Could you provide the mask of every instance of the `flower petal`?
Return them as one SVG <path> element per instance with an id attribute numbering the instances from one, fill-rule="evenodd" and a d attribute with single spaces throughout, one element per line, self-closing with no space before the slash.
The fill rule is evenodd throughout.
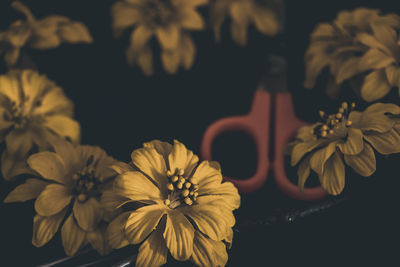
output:
<path id="1" fill-rule="evenodd" d="M 79 225 L 83 230 L 90 231 L 94 229 L 98 224 L 103 217 L 103 212 L 102 208 L 100 204 L 97 200 L 92 197 L 87 200 L 87 201 L 82 203 L 77 200 L 75 200 L 73 208 L 74 217 Z"/>
<path id="2" fill-rule="evenodd" d="M 191 255 L 193 251 L 194 228 L 191 224 L 182 213 L 176 210 L 169 209 L 167 212 L 167 220 L 163 236 L 166 242 L 166 244 L 172 256 L 177 260 L 184 261 L 188 259 Z"/>
<path id="3" fill-rule="evenodd" d="M 133 151 L 131 155 L 132 162 L 139 170 L 145 174 L 154 181 L 163 194 L 166 194 L 167 190 L 166 188 L 168 181 L 166 176 L 167 170 L 166 163 L 162 155 L 158 153 L 155 148 L 141 148 Z"/>
<path id="4" fill-rule="evenodd" d="M 135 201 L 158 201 L 156 200 L 162 201 L 163 197 L 158 187 L 153 184 L 149 179 L 139 172 L 135 171 L 130 171 L 132 172 L 127 172 L 122 174 L 117 177 L 114 183 L 114 191 L 115 193 L 128 198 Z"/>
<path id="5" fill-rule="evenodd" d="M 397 35 L 396 30 L 389 26 L 390 25 L 385 25 L 382 23 L 371 23 L 371 27 L 374 34 L 377 39 L 378 40 L 383 44 L 391 51 L 397 49 L 396 45 L 397 39 Z"/>
<path id="6" fill-rule="evenodd" d="M 134 25 L 138 22 L 139 18 L 139 13 L 137 9 L 133 8 L 132 7 L 132 6 L 127 3 L 123 2 L 116 2 L 112 7 L 112 12 L 113 24 L 112 22 L 113 29 L 116 35 L 116 36 L 120 36 L 123 30 Z"/>
<path id="7" fill-rule="evenodd" d="M 11 192 L 8 195 L 4 201 L 4 203 L 17 202 L 23 202 L 36 198 L 44 189 L 48 184 L 47 182 L 38 179 L 34 179 L 30 178 L 31 179 L 27 179 L 25 183 L 18 186 Z"/>
<path id="8" fill-rule="evenodd" d="M 231 27 L 231 31 L 232 39 L 238 44 L 242 46 L 245 46 L 247 43 L 247 30 L 248 24 L 243 24 L 232 22 Z"/>
<path id="9" fill-rule="evenodd" d="M 147 44 L 150 39 L 153 35 L 154 34 L 153 30 L 148 27 L 144 25 L 140 25 L 134 29 L 131 35 L 131 43 L 130 48 L 136 53 L 142 50 Z"/>
<path id="10" fill-rule="evenodd" d="M 80 139 L 80 126 L 78 122 L 68 117 L 61 115 L 55 115 L 46 118 L 45 126 L 57 134 L 62 137 L 67 137 L 74 143 L 79 143 Z"/>
<path id="11" fill-rule="evenodd" d="M 319 175 L 319 179 L 323 188 L 331 195 L 337 195 L 341 193 L 345 185 L 345 167 L 341 157 L 337 151 L 326 161 L 325 167 L 322 175 Z"/>
<path id="12" fill-rule="evenodd" d="M 112 248 L 117 249 L 124 247 L 130 244 L 125 234 L 125 225 L 131 213 L 132 212 L 126 212 L 121 214 L 110 223 L 107 228 L 107 238 L 109 243 Z"/>
<path id="13" fill-rule="evenodd" d="M 381 69 L 389 65 L 395 61 L 394 58 L 388 55 L 377 49 L 373 48 L 369 50 L 360 58 L 359 63 L 357 66 L 358 70 L 361 72 L 373 69 Z"/>
<path id="14" fill-rule="evenodd" d="M 39 195 L 35 202 L 35 209 L 38 214 L 44 216 L 50 216 L 55 214 L 59 212 L 64 208 L 71 202 L 72 196 L 70 193 L 68 188 L 62 185 L 56 184 L 49 184 Z"/>
<path id="15" fill-rule="evenodd" d="M 12 155 L 16 156 L 20 158 L 25 157 L 32 148 L 33 146 L 33 141 L 32 136 L 31 136 L 29 131 L 23 130 L 12 130 L 6 137 L 5 142 L 6 140 L 6 145 L 8 153 Z"/>
<path id="16" fill-rule="evenodd" d="M 143 243 L 139 248 L 139 252 L 136 261 L 136 267 L 158 267 L 164 265 L 167 261 L 167 256 L 168 250 L 162 235 L 162 230 L 157 227 L 152 233 Z"/>
<path id="17" fill-rule="evenodd" d="M 73 144 L 62 138 L 55 138 L 52 140 L 50 140 L 50 142 L 53 147 L 55 151 L 60 157 L 64 163 L 66 171 L 67 170 L 71 170 L 69 169 L 75 168 L 78 161 L 79 160 L 77 151 L 73 145 Z"/>
<path id="18" fill-rule="evenodd" d="M 392 129 L 391 131 L 384 133 L 366 135 L 364 136 L 365 140 L 369 142 L 379 153 L 386 155 L 400 152 L 400 135 L 397 133 L 395 129 Z"/>
<path id="19" fill-rule="evenodd" d="M 83 245 L 85 241 L 86 237 L 86 233 L 80 228 L 76 222 L 72 213 L 70 215 L 65 222 L 61 230 L 61 236 L 64 249 L 65 253 L 69 256 L 73 256 Z"/>
<path id="20" fill-rule="evenodd" d="M 20 102 L 20 90 L 19 92 L 20 84 L 19 79 L 16 72 L 10 72 L 9 74 L 5 75 L 0 75 L 0 94 L 5 96 L 10 100 L 18 105 Z"/>
<path id="21" fill-rule="evenodd" d="M 180 24 L 182 28 L 190 30 L 200 30 L 204 29 L 205 25 L 205 24 L 201 15 L 192 7 L 186 7 L 181 9 L 181 20 Z"/>
<path id="22" fill-rule="evenodd" d="M 198 156 L 194 155 L 192 151 L 187 149 L 183 144 L 176 140 L 174 140 L 174 143 L 172 151 L 169 156 L 168 158 L 170 170 L 183 169 L 184 171 L 184 176 L 188 177 L 189 176 L 191 175 L 199 160 Z"/>
<path id="23" fill-rule="evenodd" d="M 180 31 L 179 26 L 173 23 L 166 26 L 158 27 L 156 31 L 156 35 L 160 44 L 164 51 L 165 50 L 170 50 L 175 49 L 178 45 L 180 37 Z"/>
<path id="24" fill-rule="evenodd" d="M 206 237 L 198 231 L 195 231 L 194 241 L 193 246 L 193 251 L 191 259 L 196 265 L 202 267 L 221 266 L 225 266 L 228 260 L 228 255 L 226 251 L 226 245 L 221 241 L 215 241 L 210 239 Z"/>
<path id="25" fill-rule="evenodd" d="M 1 156 L 1 172 L 4 179 L 10 181 L 17 176 L 23 174 L 27 174 L 38 175 L 27 165 L 25 157 L 21 159 L 17 157 L 9 155 L 9 153 L 5 150 L 4 150 Z"/>
<path id="26" fill-rule="evenodd" d="M 195 171 L 191 179 L 192 182 L 199 185 L 202 189 L 206 191 L 209 187 L 213 187 L 214 183 L 217 183 L 217 185 L 220 185 L 222 181 L 222 175 L 221 170 L 214 167 L 215 166 L 212 162 L 206 161 L 202 161 L 198 166 Z"/>
<path id="27" fill-rule="evenodd" d="M 180 47 L 180 60 L 186 70 L 190 69 L 191 68 L 193 64 L 195 59 L 196 49 L 195 45 L 192 39 L 189 35 L 190 34 L 182 34 L 181 38 Z"/>
<path id="28" fill-rule="evenodd" d="M 57 154 L 52 152 L 44 151 L 46 152 L 41 152 L 34 154 L 29 157 L 27 161 L 29 166 L 43 177 L 43 178 L 58 182 L 59 183 L 65 184 L 68 182 L 65 177 L 66 173 L 65 165 L 63 159 Z"/>
<path id="29" fill-rule="evenodd" d="M 114 193 L 112 189 L 108 189 L 110 190 L 104 190 L 102 194 L 101 201 L 101 203 L 104 209 L 108 211 L 112 212 L 119 208 L 125 204 L 132 201 L 132 200 L 126 197 L 118 195 L 119 194 Z"/>
<path id="30" fill-rule="evenodd" d="M 54 114 L 69 116 L 67 117 L 72 117 L 73 113 L 73 109 L 74 105 L 72 101 L 65 96 L 65 94 L 61 88 L 50 84 L 52 85 L 51 89 L 46 92 L 40 102 L 42 104 L 36 107 L 33 111 L 34 115 L 35 114 L 56 115 Z"/>
<path id="31" fill-rule="evenodd" d="M 301 142 L 299 143 L 294 146 L 292 150 L 291 159 L 291 165 L 294 166 L 299 162 L 304 155 L 308 153 L 322 145 L 325 142 L 321 140 L 309 140 L 311 141 Z"/>
<path id="32" fill-rule="evenodd" d="M 391 87 L 388 82 L 384 69 L 380 69 L 372 72 L 366 76 L 363 84 L 361 90 L 361 95 L 364 100 L 368 102 L 371 102 L 382 98 L 389 93 Z"/>
<path id="33" fill-rule="evenodd" d="M 255 8 L 253 14 L 253 20 L 255 25 L 260 32 L 264 34 L 273 36 L 273 35 L 277 34 L 280 28 L 278 20 L 274 11 L 271 10 L 266 8 L 258 7 L 260 8 Z"/>
<path id="34" fill-rule="evenodd" d="M 103 224 L 95 229 L 95 230 L 88 233 L 87 234 L 87 238 L 90 243 L 95 250 L 101 255 L 103 256 L 109 254 L 112 250 L 111 246 L 110 245 L 107 240 L 106 233 L 106 226 Z"/>
<path id="35" fill-rule="evenodd" d="M 63 209 L 62 211 L 52 216 L 45 216 L 35 215 L 33 222 L 33 229 L 32 244 L 36 247 L 40 247 L 44 245 L 53 238 L 66 214 L 67 209 Z"/>
<path id="36" fill-rule="evenodd" d="M 200 186 L 198 191 L 199 195 L 198 201 L 200 201 L 202 197 L 203 198 L 216 199 L 218 198 L 224 200 L 228 207 L 233 210 L 239 208 L 240 204 L 240 196 L 236 187 L 230 182 L 223 182 L 222 184 L 208 188 L 206 190 L 201 187 Z"/>
<path id="37" fill-rule="evenodd" d="M 341 150 L 343 154 L 355 155 L 360 153 L 363 149 L 364 143 L 363 138 L 363 134 L 361 130 L 356 128 L 350 127 L 348 131 L 348 133 L 347 140 L 343 143 L 339 143 L 338 146 L 340 150 Z"/>
<path id="38" fill-rule="evenodd" d="M 218 241 L 222 240 L 225 236 L 226 232 L 226 228 L 227 226 L 224 219 L 221 215 L 221 211 L 218 207 L 218 201 L 212 203 L 212 205 L 195 205 L 188 207 L 178 208 L 181 212 L 192 219 L 196 225 L 198 230 L 199 230 L 206 235 L 212 239 Z M 223 201 L 222 204 L 221 205 L 224 205 Z"/>
<path id="39" fill-rule="evenodd" d="M 144 143 L 143 146 L 145 148 L 153 148 L 160 154 L 164 157 L 165 161 L 169 160 L 168 159 L 168 156 L 172 150 L 172 146 L 171 144 L 167 142 L 163 142 L 159 140 L 152 140 L 154 141 Z"/>
<path id="40" fill-rule="evenodd" d="M 132 171 L 134 171 L 133 165 L 122 162 L 116 162 L 115 164 L 110 167 L 118 174 L 121 174 L 125 172 Z"/>
<path id="41" fill-rule="evenodd" d="M 311 171 L 310 164 L 310 160 L 311 156 L 309 156 L 304 159 L 303 159 L 299 165 L 297 172 L 298 178 L 298 186 L 300 191 L 302 191 L 304 190 L 304 186 L 310 174 L 310 169 Z"/>
<path id="42" fill-rule="evenodd" d="M 362 176 L 367 177 L 371 175 L 375 172 L 376 168 L 376 160 L 374 152 L 372 148 L 369 144 L 365 144 L 362 152 L 356 155 L 344 155 L 344 159 L 346 164 L 350 166 L 353 170 Z"/>
<path id="43" fill-rule="evenodd" d="M 175 74 L 177 71 L 179 67 L 180 63 L 180 56 L 179 49 L 176 49 L 172 50 L 166 50 L 162 51 L 161 58 L 164 68 L 169 74 Z"/>
<path id="44" fill-rule="evenodd" d="M 388 66 L 385 69 L 386 76 L 389 83 L 392 87 L 398 87 L 400 83 L 400 68 L 392 64 Z"/>
<path id="45" fill-rule="evenodd" d="M 319 150 L 318 150 L 311 156 L 310 161 L 310 165 L 313 170 L 317 173 L 321 175 L 324 171 L 324 166 L 326 162 L 332 155 L 336 150 L 337 142 L 332 142 L 325 147 Z"/>
<path id="46" fill-rule="evenodd" d="M 161 205 L 150 205 L 138 209 L 131 213 L 125 225 L 125 233 L 129 241 L 133 244 L 137 244 L 143 241 L 157 226 L 162 217 L 165 213 L 165 208 Z"/>

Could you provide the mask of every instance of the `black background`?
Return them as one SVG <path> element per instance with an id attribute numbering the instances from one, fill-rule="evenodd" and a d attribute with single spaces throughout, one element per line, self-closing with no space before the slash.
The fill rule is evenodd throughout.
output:
<path id="1" fill-rule="evenodd" d="M 222 43 L 216 44 L 211 31 L 195 32 L 193 36 L 197 46 L 196 62 L 190 71 L 180 71 L 177 75 L 171 76 L 164 73 L 156 56 L 156 74 L 151 77 L 142 76 L 139 69 L 129 67 L 125 60 L 124 51 L 128 41 L 127 37 L 117 40 L 112 37 L 110 7 L 114 1 L 74 0 L 34 0 L 26 2 L 38 18 L 53 14 L 61 14 L 86 24 L 93 35 L 94 43 L 89 45 L 64 45 L 54 50 L 30 52 L 40 71 L 63 87 L 68 95 L 75 103 L 76 119 L 82 124 L 82 143 L 102 146 L 110 155 L 128 162 L 132 149 L 140 147 L 143 142 L 158 139 L 171 142 L 175 137 L 198 154 L 202 136 L 207 126 L 219 118 L 247 113 L 254 93 L 262 76 L 264 63 L 267 53 L 278 49 L 287 54 L 289 65 L 288 85 L 294 96 L 297 115 L 303 120 L 315 121 L 318 108 L 333 111 L 339 101 L 330 100 L 324 95 L 322 81 L 311 91 L 303 88 L 304 70 L 303 56 L 309 41 L 309 34 L 318 22 L 331 21 L 338 11 L 363 6 L 379 8 L 386 12 L 400 13 L 400 4 L 390 1 L 326 1 L 317 0 L 301 1 L 294 0 L 286 1 L 286 34 L 281 38 L 287 45 L 281 46 L 277 41 L 259 34 L 252 26 L 249 30 L 249 40 L 246 49 L 235 45 L 230 37 L 228 22 L 223 25 Z M 317 203 L 304 203 L 290 200 L 277 191 L 271 177 L 260 192 L 242 197 L 242 208 L 236 213 L 238 226 L 228 266 L 272 266 L 341 265 L 371 263 L 375 265 L 399 265 L 398 247 L 399 175 L 397 165 L 400 157 L 391 156 L 387 158 L 378 157 L 378 172 L 368 179 L 358 177 L 349 170 L 346 182 L 345 201 L 325 211 L 288 223 L 284 221 L 265 226 L 249 226 L 258 219 L 312 206 Z M 37 249 L 31 245 L 33 205 L 31 201 L 26 203 L 1 205 L 0 245 L 1 249 L 0 266 L 30 266 L 64 257 L 59 234 L 43 248 Z M 251 140 L 241 133 L 225 134 L 218 138 L 214 146 L 215 159 L 220 161 L 225 174 L 240 177 L 250 176 L 255 170 L 255 149 Z M 0 29 L 4 30 L 13 21 L 20 17 L 9 7 L 9 1 L 2 0 L 0 4 Z M 16 184 L 0 180 L 0 199 L 3 200 Z M 393 92 L 385 101 L 398 101 L 397 93 Z M 134 252 L 135 248 L 124 249 L 123 256 Z M 354 99 L 351 93 L 340 97 L 349 100 Z M 111 256 L 120 257 L 118 251 Z M 81 263 L 90 259 L 83 257 Z M 74 266 L 77 262 L 68 264 Z"/>

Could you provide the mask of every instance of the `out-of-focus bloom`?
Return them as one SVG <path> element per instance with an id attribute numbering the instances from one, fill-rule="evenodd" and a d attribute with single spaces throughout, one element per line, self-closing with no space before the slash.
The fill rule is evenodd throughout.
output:
<path id="1" fill-rule="evenodd" d="M 196 52 L 194 43 L 188 31 L 203 30 L 205 26 L 202 16 L 196 11 L 196 7 L 206 4 L 208 0 L 121 0 L 114 4 L 112 8 L 113 22 L 113 30 L 118 37 L 127 28 L 134 27 L 130 37 L 130 44 L 126 52 L 127 61 L 132 65 L 137 64 L 146 75 L 150 75 L 154 72 L 153 65 L 153 53 L 149 42 L 152 37 L 156 37 L 161 47 L 161 60 L 165 70 L 171 74 L 175 74 L 181 64 L 186 69 L 190 69 L 193 64 Z"/>
<path id="2" fill-rule="evenodd" d="M 80 138 L 80 128 L 79 123 L 72 119 L 73 113 L 73 103 L 66 96 L 61 88 L 51 81 L 45 76 L 31 70 L 14 70 L 4 75 L 0 75 L 0 142 L 6 141 L 6 150 L 3 152 L 1 165 L 3 177 L 7 179 L 21 172 L 12 164 L 19 164 L 24 165 L 23 161 L 31 151 L 46 149 L 49 145 L 49 140 L 55 136 L 59 136 L 70 139 L 73 143 L 78 143 Z"/>
<path id="3" fill-rule="evenodd" d="M 5 60 L 9 68 L 13 67 L 17 62 L 20 56 L 21 49 L 26 46 L 36 49 L 52 49 L 57 47 L 62 43 L 92 43 L 92 38 L 87 28 L 83 23 L 73 21 L 66 17 L 53 15 L 46 17 L 43 19 L 36 19 L 28 7 L 18 1 L 12 2 L 12 7 L 26 16 L 26 21 L 19 20 L 11 24 L 8 30 L 0 32 L 0 54 L 5 52 Z"/>
<path id="4" fill-rule="evenodd" d="M 291 165 L 294 166 L 300 162 L 298 169 L 298 183 L 300 190 L 303 190 L 304 185 L 312 170 L 317 173 L 322 187 L 332 195 L 336 195 L 342 192 L 345 184 L 345 166 L 343 161 L 359 174 L 366 177 L 372 175 L 376 169 L 376 160 L 373 148 L 378 152 L 385 155 L 400 152 L 400 135 L 396 120 L 391 117 L 400 115 L 400 107 L 393 104 L 387 104 L 377 103 L 369 106 L 364 112 L 352 111 L 353 105 L 350 109 L 344 101 L 337 114 L 327 115 L 323 111 L 319 111 L 323 121 L 310 126 L 301 127 L 292 146 L 291 159 Z"/>
<path id="5" fill-rule="evenodd" d="M 219 42 L 220 38 L 221 27 L 227 16 L 231 16 L 231 34 L 234 41 L 243 46 L 247 44 L 247 29 L 252 22 L 258 30 L 263 34 L 272 36 L 277 34 L 280 30 L 279 15 L 281 8 L 281 0 L 213 0 L 211 3 L 211 20 L 213 25 L 215 37 Z"/>
<path id="6" fill-rule="evenodd" d="M 54 152 L 47 151 L 34 154 L 28 158 L 28 165 L 41 176 L 40 177 L 28 179 L 25 183 L 16 187 L 3 202 L 20 202 L 35 199 L 35 209 L 37 213 L 34 218 L 32 244 L 37 247 L 41 247 L 51 240 L 59 228 L 62 222 L 66 219 L 61 228 L 61 236 L 64 249 L 67 255 L 73 255 L 88 242 L 102 255 L 109 253 L 111 249 L 105 236 L 106 230 L 105 213 L 99 201 L 102 193 L 105 189 L 111 186 L 116 173 L 109 167 L 117 162 L 98 147 L 85 145 L 74 147 L 71 143 L 58 138 L 54 143 Z"/>
<path id="7" fill-rule="evenodd" d="M 389 59 L 385 54 L 379 53 L 375 50 L 371 51 L 370 47 L 383 50 L 389 55 L 394 48 L 385 48 L 382 46 L 391 45 L 390 40 L 393 34 L 390 31 L 400 30 L 400 16 L 394 14 L 380 15 L 379 10 L 363 8 L 358 8 L 353 11 L 342 11 L 332 23 L 320 23 L 311 34 L 311 41 L 305 55 L 306 69 L 306 77 L 304 86 L 308 88 L 314 87 L 317 78 L 323 69 L 329 66 L 330 76 L 327 86 L 327 94 L 334 98 L 338 93 L 341 85 L 344 81 L 349 80 L 352 86 L 357 93 L 361 90 L 362 82 L 360 83 L 357 75 L 363 73 L 368 70 L 381 68 L 389 64 Z M 370 101 L 376 97 L 365 92 L 372 91 L 367 89 L 373 87 L 379 92 L 377 96 L 382 95 L 387 90 L 384 85 L 379 84 L 379 80 L 382 80 L 381 72 L 374 72 L 365 78 L 362 96 L 365 100 Z M 379 42 L 376 42 L 375 38 L 378 38 Z"/>
<path id="8" fill-rule="evenodd" d="M 182 261 L 189 260 L 200 266 L 224 266 L 227 261 L 226 243 L 231 244 L 233 236 L 232 226 L 236 223 L 232 211 L 240 206 L 240 197 L 236 188 L 229 182 L 222 183 L 222 177 L 219 163 L 204 161 L 199 164 L 199 158 L 178 141 L 174 141 L 173 145 L 155 140 L 132 152 L 132 160 L 130 164 L 114 166 L 114 169 L 121 174 L 115 180 L 113 190 L 103 194 L 102 201 L 107 209 L 121 209 L 125 211 L 111 223 L 108 228 L 110 243 L 114 249 L 131 244 L 141 244 L 135 266 L 160 266 L 166 263 L 168 250 L 175 259 Z M 133 203 L 141 203 L 141 207 L 133 211 L 128 208 Z"/>

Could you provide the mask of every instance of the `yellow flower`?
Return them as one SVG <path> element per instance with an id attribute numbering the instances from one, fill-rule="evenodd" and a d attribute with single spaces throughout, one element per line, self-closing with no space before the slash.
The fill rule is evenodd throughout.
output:
<path id="1" fill-rule="evenodd" d="M 232 183 L 226 182 L 222 183 L 221 171 L 218 163 L 205 161 L 199 163 L 198 157 L 179 142 L 175 140 L 173 145 L 155 140 L 132 152 L 132 163 L 113 167 L 119 174 L 114 183 L 113 191 L 105 192 L 102 201 L 107 209 L 121 209 L 126 211 L 109 224 L 108 231 L 111 246 L 117 248 L 130 244 L 141 244 L 135 266 L 160 266 L 166 263 L 168 250 L 174 258 L 181 261 L 190 260 L 200 266 L 224 266 L 227 261 L 227 255 L 225 242 L 231 243 L 233 237 L 232 226 L 236 223 L 232 211 L 240 206 L 240 197 L 237 190 Z M 142 203 L 136 210 L 129 210 L 131 203 Z"/>
<path id="2" fill-rule="evenodd" d="M 113 29 L 118 37 L 126 29 L 135 26 L 130 37 L 131 41 L 126 53 L 128 62 L 132 65 L 137 64 L 146 75 L 150 75 L 154 72 L 153 67 L 153 54 L 149 42 L 154 35 L 160 44 L 161 48 L 161 58 L 164 68 L 168 73 L 173 74 L 177 72 L 179 66 L 183 65 L 185 69 L 190 69 L 193 64 L 196 51 L 193 41 L 188 31 L 204 29 L 204 22 L 202 16 L 195 10 L 198 6 L 206 4 L 208 0 L 121 0 L 114 4 L 112 8 L 113 22 Z"/>
<path id="3" fill-rule="evenodd" d="M 57 136 L 68 138 L 75 143 L 79 142 L 80 136 L 80 124 L 71 118 L 73 114 L 73 104 L 65 95 L 63 90 L 45 76 L 31 70 L 14 70 L 5 75 L 0 75 L 0 142 L 6 141 L 6 149 L 3 153 L 2 160 L 2 173 L 5 178 L 11 178 L 12 174 L 10 171 L 13 168 L 11 163 L 25 158 L 34 149 L 43 149 L 49 146 L 48 140 Z"/>
<path id="4" fill-rule="evenodd" d="M 214 30 L 215 37 L 219 42 L 220 38 L 221 27 L 227 16 L 229 15 L 232 19 L 231 30 L 232 37 L 235 42 L 243 46 L 247 44 L 247 28 L 252 22 L 258 30 L 263 34 L 272 36 L 277 34 L 280 29 L 279 14 L 281 7 L 281 0 L 214 0 L 211 5 L 211 18 Z"/>
<path id="5" fill-rule="evenodd" d="M 37 49 L 50 49 L 58 47 L 62 43 L 92 43 L 92 38 L 86 26 L 82 23 L 73 21 L 66 17 L 53 15 L 40 20 L 36 19 L 28 7 L 18 1 L 13 1 L 12 7 L 26 16 L 26 21 L 19 20 L 11 24 L 8 30 L 0 33 L 0 53 L 5 52 L 5 60 L 9 68 L 13 67 L 17 62 L 20 56 L 21 47 L 28 46 Z"/>
<path id="6" fill-rule="evenodd" d="M 314 87 L 318 76 L 324 68 L 329 67 L 331 77 L 329 78 L 327 86 L 327 94 L 333 97 L 337 96 L 341 85 L 344 81 L 349 80 L 353 88 L 359 92 L 360 86 L 356 79 L 358 75 L 366 70 L 360 63 L 361 57 L 367 52 L 369 48 L 366 44 L 370 43 L 369 36 L 373 31 L 374 27 L 378 27 L 385 26 L 394 29 L 400 29 L 400 17 L 394 14 L 380 15 L 379 10 L 363 8 L 358 8 L 353 11 L 343 11 L 338 14 L 336 19 L 331 23 L 320 23 L 311 34 L 311 41 L 305 55 L 306 69 L 306 78 L 304 84 L 305 87 L 310 88 Z M 384 32 L 378 36 L 386 35 Z"/>
<path id="7" fill-rule="evenodd" d="M 298 169 L 298 183 L 300 190 L 303 190 L 304 185 L 310 174 L 311 169 L 317 173 L 322 187 L 333 195 L 341 194 L 345 184 L 345 166 L 343 161 L 359 174 L 366 177 L 372 175 L 376 169 L 376 161 L 373 147 L 380 153 L 386 155 L 400 152 L 400 135 L 396 120 L 391 117 L 400 115 L 400 107 L 393 104 L 386 104 L 378 103 L 370 106 L 364 112 L 352 111 L 354 105 L 350 108 L 346 102 L 344 102 L 337 113 L 332 115 L 327 115 L 321 111 L 320 112 L 323 122 L 309 126 L 301 127 L 297 135 L 297 140 L 292 144 L 291 161 L 291 165 L 294 166 L 300 162 Z"/>
<path id="8" fill-rule="evenodd" d="M 85 145 L 74 147 L 71 143 L 58 138 L 54 143 L 54 152 L 47 151 L 34 154 L 28 158 L 28 165 L 41 176 L 29 179 L 23 184 L 16 187 L 3 202 L 20 202 L 35 199 L 35 209 L 37 213 L 34 218 L 32 244 L 37 247 L 41 247 L 51 240 L 59 228 L 65 217 L 66 219 L 61 228 L 61 236 L 64 249 L 67 255 L 73 255 L 88 242 L 102 255 L 109 253 L 111 249 L 105 236 L 106 230 L 106 224 L 103 219 L 105 215 L 102 207 L 99 202 L 102 192 L 108 187 L 112 186 L 112 180 L 117 174 L 109 167 L 117 162 L 98 147 Z"/>

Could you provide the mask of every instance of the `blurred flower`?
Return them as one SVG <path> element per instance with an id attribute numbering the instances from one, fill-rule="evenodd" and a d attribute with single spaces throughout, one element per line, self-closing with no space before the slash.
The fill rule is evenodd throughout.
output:
<path id="1" fill-rule="evenodd" d="M 306 69 L 306 77 L 304 86 L 308 88 L 314 87 L 317 77 L 325 67 L 329 67 L 331 77 L 329 78 L 327 86 L 327 94 L 333 97 L 337 96 L 341 85 L 345 80 L 349 80 L 354 89 L 359 93 L 361 86 L 356 76 L 370 69 L 379 68 L 388 61 L 387 56 L 376 53 L 376 51 L 369 51 L 370 46 L 377 48 L 384 49 L 382 44 L 377 43 L 371 35 L 375 33 L 380 42 L 386 43 L 391 36 L 392 32 L 386 32 L 400 29 L 400 16 L 394 14 L 380 15 L 379 10 L 363 8 L 358 8 L 353 11 L 342 11 L 332 23 L 320 23 L 311 34 L 311 41 L 305 55 Z M 373 83 L 377 84 L 378 82 L 372 81 L 377 77 L 379 73 L 375 73 L 366 78 L 365 87 L 370 87 Z M 362 97 L 369 102 L 373 97 L 369 96 L 365 96 L 365 88 Z M 378 92 L 386 91 L 382 89 L 382 85 L 376 86 Z M 378 32 L 385 29 L 385 32 Z"/>
<path id="2" fill-rule="evenodd" d="M 208 0 L 122 0 L 115 3 L 112 8 L 113 22 L 113 28 L 116 36 L 120 36 L 127 28 L 134 27 L 130 38 L 131 42 L 126 52 L 128 62 L 132 65 L 137 64 L 147 76 L 153 74 L 153 53 L 149 43 L 150 39 L 155 36 L 160 44 L 161 48 L 161 60 L 165 70 L 172 75 L 177 71 L 179 66 L 183 65 L 185 69 L 190 69 L 193 64 L 196 52 L 194 43 L 188 31 L 204 29 L 204 22 L 202 16 L 195 10 L 198 6 L 206 4 Z"/>
<path id="3" fill-rule="evenodd" d="M 235 42 L 243 46 L 247 44 L 247 28 L 252 22 L 258 30 L 263 34 L 272 36 L 277 34 L 280 29 L 279 14 L 281 7 L 281 0 L 213 0 L 211 4 L 211 20 L 213 25 L 215 37 L 219 42 L 220 38 L 221 26 L 228 15 L 232 18 L 231 31 L 232 37 Z"/>
<path id="4" fill-rule="evenodd" d="M 108 187 L 112 186 L 112 180 L 117 174 L 109 167 L 117 162 L 98 147 L 82 145 L 75 147 L 70 143 L 59 138 L 54 143 L 54 152 L 47 151 L 34 154 L 28 158 L 28 165 L 39 174 L 40 178 L 27 179 L 25 183 L 16 187 L 3 202 L 20 202 L 35 199 L 35 209 L 37 213 L 34 218 L 32 244 L 37 247 L 41 247 L 51 240 L 66 217 L 61 230 L 61 236 L 64 249 L 67 255 L 73 255 L 88 242 L 102 255 L 109 253 L 111 249 L 105 236 L 106 230 L 106 224 L 103 219 L 105 215 L 102 207 L 99 202 L 102 192 Z"/>
<path id="5" fill-rule="evenodd" d="M 49 140 L 55 136 L 59 136 L 70 139 L 74 143 L 79 142 L 80 136 L 80 128 L 79 123 L 72 119 L 73 113 L 73 103 L 65 95 L 63 90 L 45 76 L 31 70 L 14 70 L 4 75 L 0 75 L 0 142 L 6 141 L 6 149 L 3 153 L 1 167 L 4 178 L 10 179 L 17 170 L 9 171 L 16 168 L 12 164 L 20 162 L 31 152 L 36 149 L 44 149 L 49 146 Z"/>
<path id="6" fill-rule="evenodd" d="M 332 195 L 336 195 L 342 192 L 345 184 L 345 166 L 343 161 L 359 174 L 366 177 L 372 175 L 376 169 L 376 161 L 373 148 L 382 154 L 386 155 L 400 152 L 400 135 L 398 129 L 396 131 L 396 121 L 391 117 L 400 115 L 400 107 L 393 104 L 387 104 L 377 103 L 370 106 L 363 112 L 352 111 L 353 105 L 349 108 L 347 103 L 344 102 L 337 113 L 332 115 L 326 115 L 323 111 L 319 111 L 323 121 L 310 126 L 301 127 L 293 144 L 291 155 L 291 165 L 294 166 L 300 162 L 298 169 L 298 174 L 299 178 L 298 183 L 300 190 L 303 190 L 306 181 L 310 174 L 311 169 L 317 173 L 322 187 Z"/>
<path id="7" fill-rule="evenodd" d="M 198 157 L 179 142 L 175 140 L 173 145 L 156 140 L 145 144 L 143 148 L 132 151 L 132 163 L 113 167 L 120 174 L 115 180 L 113 190 L 104 193 L 102 201 L 107 209 L 121 209 L 125 211 L 108 226 L 108 234 L 111 246 L 117 248 L 131 244 L 141 244 L 135 266 L 160 266 L 166 263 L 168 250 L 175 259 L 182 261 L 191 259 L 198 266 L 224 266 L 228 259 L 225 242 L 231 244 L 233 236 L 232 226 L 236 223 L 232 211 L 240 206 L 240 197 L 236 188 L 229 182 L 222 183 L 222 177 L 219 163 L 204 161 L 199 164 Z M 136 202 L 142 203 L 140 207 L 135 210 L 129 209 L 129 205 Z"/>
<path id="8" fill-rule="evenodd" d="M 0 54 L 4 52 L 5 54 L 5 60 L 9 68 L 12 68 L 17 62 L 20 56 L 21 48 L 28 46 L 37 49 L 50 49 L 58 47 L 62 43 L 92 43 L 92 38 L 87 28 L 83 23 L 75 22 L 64 16 L 49 16 L 40 20 L 36 19 L 28 7 L 19 1 L 14 1 L 11 6 L 18 11 L 22 13 L 26 16 L 26 21 L 19 20 L 11 24 L 7 31 L 0 32 Z"/>

